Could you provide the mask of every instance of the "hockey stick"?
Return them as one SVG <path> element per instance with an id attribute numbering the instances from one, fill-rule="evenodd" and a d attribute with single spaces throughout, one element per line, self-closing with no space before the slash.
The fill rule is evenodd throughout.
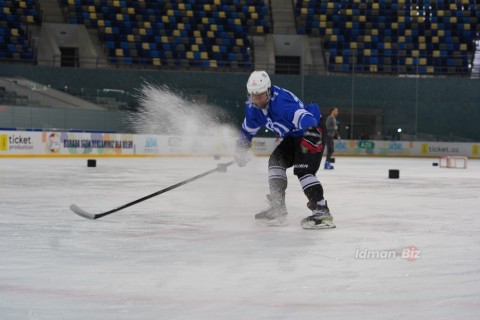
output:
<path id="1" fill-rule="evenodd" d="M 169 191 L 193 181 L 215 172 L 225 172 L 227 167 L 236 162 L 231 160 L 231 162 L 220 164 L 218 164 L 216 168 L 195 176 L 183 181 L 161 190 L 126 204 L 111 210 L 102 213 L 94 214 L 88 212 L 73 204 L 70 207 L 71 210 L 78 215 L 87 219 L 93 220 L 98 219 L 113 213 L 134 205 L 161 194 Z"/>

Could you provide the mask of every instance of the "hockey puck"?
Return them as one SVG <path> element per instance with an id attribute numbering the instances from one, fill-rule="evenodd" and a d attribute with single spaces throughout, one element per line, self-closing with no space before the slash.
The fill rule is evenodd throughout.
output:
<path id="1" fill-rule="evenodd" d="M 96 160 L 94 159 L 88 159 L 87 162 L 87 167 L 96 167 Z"/>
<path id="2" fill-rule="evenodd" d="M 398 179 L 399 177 L 399 170 L 395 169 L 390 169 L 389 172 L 389 178 L 392 179 Z"/>
<path id="3" fill-rule="evenodd" d="M 434 162 L 433 164 L 432 162 L 432 166 L 438 166 L 438 163 Z"/>

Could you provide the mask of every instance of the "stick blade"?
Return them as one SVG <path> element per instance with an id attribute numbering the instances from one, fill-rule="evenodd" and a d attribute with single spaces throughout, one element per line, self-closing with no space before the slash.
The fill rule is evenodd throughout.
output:
<path id="1" fill-rule="evenodd" d="M 73 203 L 70 207 L 71 210 L 78 215 L 82 217 L 87 219 L 94 220 L 96 219 L 96 215 L 92 214 L 88 212 L 87 212 L 76 205 L 74 204 Z"/>

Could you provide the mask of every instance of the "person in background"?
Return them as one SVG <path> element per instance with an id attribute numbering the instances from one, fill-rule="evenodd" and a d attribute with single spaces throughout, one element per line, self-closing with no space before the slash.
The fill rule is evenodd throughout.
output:
<path id="1" fill-rule="evenodd" d="M 328 116 L 325 123 L 327 131 L 326 147 L 327 151 L 326 156 L 326 160 L 324 165 L 324 169 L 333 171 L 334 167 L 331 163 L 332 156 L 334 152 L 334 138 L 341 139 L 338 129 L 338 125 L 336 117 L 338 116 L 339 111 L 337 107 L 332 107 Z"/>
<path id="2" fill-rule="evenodd" d="M 268 166 L 268 180 L 270 192 L 267 196 L 269 207 L 254 216 L 257 221 L 271 225 L 281 225 L 286 223 L 287 211 L 285 200 L 287 185 L 287 168 L 293 167 L 293 172 L 297 177 L 308 201 L 307 207 L 313 212 L 301 221 L 301 226 L 306 229 L 313 229 L 334 228 L 335 226 L 324 196 L 324 190 L 316 175 L 321 163 L 325 142 L 325 127 L 321 117 L 319 105 L 312 103 L 306 105 L 290 91 L 272 84 L 269 75 L 264 71 L 253 71 L 247 82 L 248 100 L 246 104 L 246 114 L 242 125 L 240 137 L 237 141 L 234 157 L 239 166 L 245 166 L 248 160 L 247 152 L 251 144 L 252 139 L 262 126 L 274 132 L 283 139 L 274 150 L 269 159 Z"/>

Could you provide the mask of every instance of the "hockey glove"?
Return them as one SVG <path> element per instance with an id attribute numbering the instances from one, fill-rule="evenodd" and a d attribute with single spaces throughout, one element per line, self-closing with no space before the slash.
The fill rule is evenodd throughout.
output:
<path id="1" fill-rule="evenodd" d="M 315 153 L 322 152 L 324 148 L 323 137 L 323 129 L 319 127 L 310 127 L 305 131 L 304 135 L 300 141 L 300 146 L 303 153 L 308 153 L 306 152 Z"/>
<path id="2" fill-rule="evenodd" d="M 243 167 L 249 162 L 250 158 L 248 153 L 249 147 L 249 143 L 245 141 L 243 141 L 239 139 L 238 141 L 237 139 L 235 150 L 233 155 L 235 160 L 239 167 Z"/>

